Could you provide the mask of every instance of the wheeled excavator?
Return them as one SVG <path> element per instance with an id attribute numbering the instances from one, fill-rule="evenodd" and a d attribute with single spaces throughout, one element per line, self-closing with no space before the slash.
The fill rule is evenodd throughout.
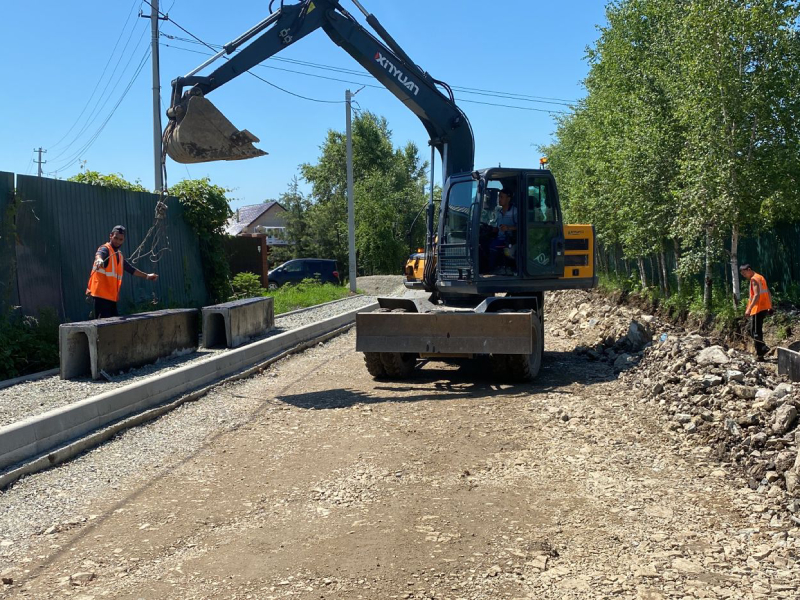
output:
<path id="1" fill-rule="evenodd" d="M 169 157 L 180 163 L 253 158 L 266 154 L 254 145 L 260 140 L 247 130 L 238 130 L 205 96 L 320 28 L 417 116 L 429 134 L 431 150 L 431 183 L 434 179 L 434 157 L 441 156 L 443 186 L 437 229 L 432 185 L 426 213 L 427 228 L 423 278 L 406 285 L 430 293 L 430 297 L 379 298 L 379 310 L 356 315 L 356 350 L 364 353 L 367 370 L 375 378 L 401 379 L 410 376 L 421 361 L 487 357 L 498 378 L 516 381 L 532 379 L 539 371 L 544 347 L 543 328 L 544 291 L 595 287 L 593 226 L 564 224 L 555 180 L 549 168 L 474 168 L 474 136 L 469 120 L 455 101 L 452 89 L 417 65 L 359 0 L 351 0 L 375 34 L 360 24 L 337 0 L 302 0 L 294 4 L 282 3 L 274 12 L 272 0 L 268 16 L 192 71 L 172 81 L 172 95 L 163 142 Z M 198 74 L 222 57 L 227 60 L 207 75 Z"/>

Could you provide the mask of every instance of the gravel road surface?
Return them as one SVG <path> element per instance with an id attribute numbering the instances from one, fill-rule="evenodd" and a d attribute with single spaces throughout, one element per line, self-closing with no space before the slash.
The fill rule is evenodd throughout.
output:
<path id="1" fill-rule="evenodd" d="M 227 350 L 200 348 L 195 352 L 160 360 L 154 364 L 130 370 L 126 373 L 114 374 L 111 381 L 103 380 L 94 381 L 87 377 L 64 381 L 57 376 L 20 384 L 0 390 L 0 427 L 115 389 L 147 378 L 160 373 L 205 360 Z M 323 305 L 277 316 L 275 320 L 276 327 L 268 333 L 252 340 L 256 341 L 323 320 L 373 302 L 374 298 L 370 296 L 355 296 Z"/>
<path id="2" fill-rule="evenodd" d="M 574 341 L 549 335 L 541 376 L 530 385 L 499 385 L 484 376 L 485 365 L 429 363 L 406 382 L 375 382 L 367 374 L 351 332 L 276 364 L 258 376 L 226 385 L 144 427 L 133 429 L 68 464 L 21 480 L 0 496 L 0 568 L 2 597 L 47 598 L 472 598 L 798 598 L 798 529 L 761 516 L 760 496 L 681 432 L 671 431 L 609 366 L 572 352 Z"/>

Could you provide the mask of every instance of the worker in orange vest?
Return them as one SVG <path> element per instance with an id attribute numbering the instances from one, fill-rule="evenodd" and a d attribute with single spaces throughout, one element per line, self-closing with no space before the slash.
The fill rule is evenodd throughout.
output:
<path id="1" fill-rule="evenodd" d="M 117 302 L 119 297 L 119 291 L 122 285 L 123 271 L 127 272 L 137 277 L 153 281 L 158 280 L 158 275 L 154 273 L 147 274 L 132 266 L 123 256 L 119 249 L 124 242 L 126 231 L 125 226 L 117 225 L 111 230 L 109 242 L 104 244 L 97 249 L 95 259 L 86 292 L 94 301 L 94 315 L 95 319 L 105 318 L 118 316 Z"/>
<path id="2" fill-rule="evenodd" d="M 757 357 L 762 360 L 768 349 L 763 340 L 763 322 L 766 315 L 771 314 L 772 310 L 771 296 L 769 292 L 765 278 L 753 270 L 749 264 L 740 265 L 740 275 L 750 280 L 749 295 L 749 301 L 744 315 L 749 318 L 749 332 L 755 343 Z"/>

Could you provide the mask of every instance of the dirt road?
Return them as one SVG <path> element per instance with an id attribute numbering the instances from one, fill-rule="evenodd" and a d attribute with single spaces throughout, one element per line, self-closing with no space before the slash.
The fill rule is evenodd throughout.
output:
<path id="1" fill-rule="evenodd" d="M 751 492 L 699 449 L 693 452 L 633 395 L 608 367 L 572 353 L 566 342 L 550 339 L 540 376 L 532 385 L 497 385 L 481 375 L 479 366 L 428 364 L 408 383 L 375 382 L 368 376 L 351 332 L 315 350 L 286 361 L 260 376 L 220 388 L 202 402 L 224 400 L 249 413 L 239 426 L 210 435 L 199 449 L 187 455 L 177 453 L 132 486 L 84 507 L 87 520 L 67 529 L 35 536 L 13 571 L 13 584 L 0 587 L 0 596 L 40 598 L 388 598 L 548 598 L 797 597 L 796 530 L 771 527 L 753 514 Z"/>

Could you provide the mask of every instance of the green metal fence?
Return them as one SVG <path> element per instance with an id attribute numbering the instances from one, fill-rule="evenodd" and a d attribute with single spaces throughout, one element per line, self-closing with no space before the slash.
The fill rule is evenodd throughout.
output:
<path id="1" fill-rule="evenodd" d="M 739 265 L 749 263 L 755 271 L 764 276 L 772 293 L 784 296 L 789 293 L 795 298 L 800 292 L 800 223 L 778 224 L 774 229 L 755 236 L 740 239 L 737 251 Z M 609 270 L 623 275 L 625 264 L 621 258 L 623 250 L 619 247 L 605 250 L 603 256 L 603 263 L 609 265 Z M 725 287 L 729 290 L 731 277 L 729 263 L 717 262 L 714 266 L 713 276 L 718 283 L 725 283 Z M 653 282 L 660 278 L 654 270 L 658 268 L 656 261 L 648 257 L 644 261 L 647 280 Z M 665 254 L 668 276 L 673 279 L 676 266 L 674 253 L 668 250 Z M 628 260 L 628 268 L 634 270 L 639 269 L 635 260 Z M 743 294 L 747 295 L 747 281 L 742 279 L 741 288 Z M 698 284 L 702 284 L 702 274 L 695 277 Z M 729 240 L 725 249 L 730 252 Z"/>
<path id="2" fill-rule="evenodd" d="M 0 314 L 4 314 L 9 307 L 18 304 L 17 281 L 14 269 L 14 213 L 15 209 L 14 196 L 14 173 L 0 172 Z"/>
<path id="3" fill-rule="evenodd" d="M 48 307 L 54 309 L 62 320 L 73 321 L 87 319 L 92 307 L 85 301 L 85 292 L 96 248 L 108 240 L 110 229 L 118 223 L 127 227 L 127 235 L 122 254 L 129 256 L 145 237 L 154 222 L 154 210 L 159 197 L 153 194 L 118 190 L 84 184 L 18 174 L 16 188 L 16 244 L 15 261 L 19 303 L 26 314 L 35 314 Z M 125 275 L 120 298 L 120 310 L 124 312 L 169 306 L 191 307 L 203 305 L 208 300 L 199 254 L 198 239 L 183 220 L 183 209 L 176 199 L 170 197 L 164 227 L 168 250 L 155 262 L 148 256 L 135 265 L 145 272 L 157 272 L 160 279 L 155 283 Z"/>

